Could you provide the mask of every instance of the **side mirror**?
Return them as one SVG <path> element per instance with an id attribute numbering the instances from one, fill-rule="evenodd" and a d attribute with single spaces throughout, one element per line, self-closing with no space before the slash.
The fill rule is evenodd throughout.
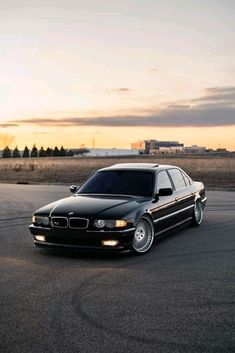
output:
<path id="1" fill-rule="evenodd" d="M 76 185 L 70 185 L 69 190 L 70 188 L 71 193 L 75 194 L 77 192 L 78 188 Z"/>
<path id="2" fill-rule="evenodd" d="M 159 188 L 158 195 L 159 196 L 169 196 L 173 194 L 173 189 L 171 188 L 161 188 L 160 190 Z"/>

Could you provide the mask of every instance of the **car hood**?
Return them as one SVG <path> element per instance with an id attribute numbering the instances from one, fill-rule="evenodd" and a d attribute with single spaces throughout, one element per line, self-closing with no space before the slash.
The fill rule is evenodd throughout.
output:
<path id="1" fill-rule="evenodd" d="M 98 216 L 104 218 L 111 218 L 115 219 L 120 218 L 128 214 L 137 208 L 145 202 L 146 202 L 146 198 L 140 197 L 117 196 L 95 195 L 77 195 L 70 197 L 66 198 L 45 206 L 36 211 L 35 214 L 49 214 L 52 216 L 68 216 L 87 217 L 92 218 Z"/>

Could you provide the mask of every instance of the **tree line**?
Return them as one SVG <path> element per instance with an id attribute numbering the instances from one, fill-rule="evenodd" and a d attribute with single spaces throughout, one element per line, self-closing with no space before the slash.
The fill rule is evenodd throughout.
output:
<path id="1" fill-rule="evenodd" d="M 52 149 L 53 148 L 47 147 L 45 150 L 43 146 L 38 150 L 35 144 L 30 152 L 29 147 L 25 146 L 24 150 L 21 154 L 19 150 L 16 146 L 12 151 L 8 146 L 3 150 L 2 157 L 5 158 L 27 158 L 32 157 L 30 158 L 43 157 L 64 157 L 68 156 L 69 157 L 74 156 L 74 152 L 70 149 L 68 150 L 61 146 L 60 149 L 57 146 Z M 81 151 L 80 155 L 86 152 Z"/>

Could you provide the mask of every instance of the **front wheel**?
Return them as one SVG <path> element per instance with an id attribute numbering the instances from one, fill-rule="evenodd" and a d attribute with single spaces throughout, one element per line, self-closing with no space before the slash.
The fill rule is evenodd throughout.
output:
<path id="1" fill-rule="evenodd" d="M 195 226 L 199 226 L 201 224 L 203 216 L 203 212 L 201 200 L 199 199 L 197 200 L 196 201 L 194 205 L 193 217 L 192 224 Z"/>
<path id="2" fill-rule="evenodd" d="M 154 237 L 154 228 L 151 220 L 147 217 L 143 216 L 139 220 L 136 226 L 132 246 L 132 250 L 133 250 L 135 254 L 143 254 L 147 252 L 151 247 L 153 243 Z"/>

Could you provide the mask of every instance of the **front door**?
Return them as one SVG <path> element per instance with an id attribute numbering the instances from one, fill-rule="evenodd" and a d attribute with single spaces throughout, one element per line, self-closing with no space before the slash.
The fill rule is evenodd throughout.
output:
<path id="1" fill-rule="evenodd" d="M 165 230 L 172 227 L 176 221 L 175 218 L 175 213 L 177 210 L 177 202 L 176 200 L 178 196 L 177 192 L 173 190 L 173 194 L 169 196 L 160 196 L 156 204 L 153 204 L 152 215 L 154 220 L 155 232 L 157 234 L 161 233 Z M 166 171 L 162 170 L 157 173 L 156 182 L 156 186 L 155 193 L 158 194 L 159 189 L 166 188 L 172 188 L 172 183 Z"/>

